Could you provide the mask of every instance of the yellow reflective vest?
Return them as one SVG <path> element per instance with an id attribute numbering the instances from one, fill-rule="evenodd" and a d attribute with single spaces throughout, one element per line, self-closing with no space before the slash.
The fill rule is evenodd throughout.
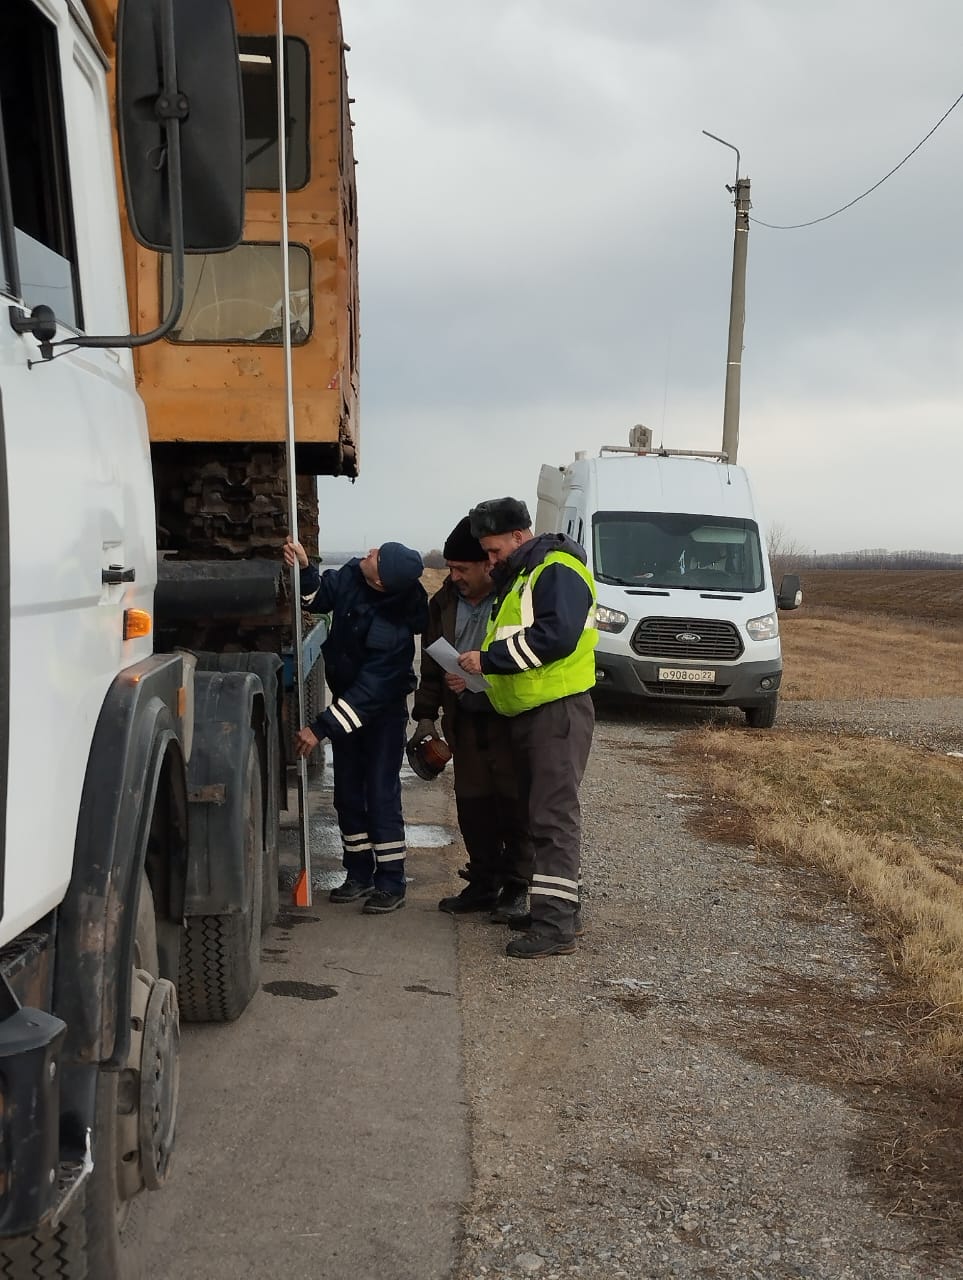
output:
<path id="1" fill-rule="evenodd" d="M 495 615 L 489 623 L 482 650 L 487 650 L 493 642 L 519 636 L 517 644 L 536 665 L 512 674 L 486 674 L 489 700 L 496 711 L 504 716 L 514 716 L 550 702 L 591 689 L 595 684 L 595 668 L 594 651 L 598 637 L 595 625 L 596 594 L 592 574 L 576 557 L 565 551 L 552 551 L 530 572 L 521 572 L 501 602 Z M 533 593 L 536 582 L 543 571 L 552 564 L 563 565 L 580 576 L 591 592 L 591 602 L 585 625 L 575 649 L 571 654 L 552 662 L 540 664 L 525 641 L 523 632 L 534 623 Z"/>

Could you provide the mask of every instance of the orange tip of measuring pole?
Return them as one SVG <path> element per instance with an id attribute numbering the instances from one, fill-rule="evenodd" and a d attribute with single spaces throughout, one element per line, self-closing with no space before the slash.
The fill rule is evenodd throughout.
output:
<path id="1" fill-rule="evenodd" d="M 308 894 L 308 883 L 306 870 L 302 870 L 299 875 L 295 884 L 293 894 L 294 905 L 300 907 L 305 907 L 309 905 Z"/>

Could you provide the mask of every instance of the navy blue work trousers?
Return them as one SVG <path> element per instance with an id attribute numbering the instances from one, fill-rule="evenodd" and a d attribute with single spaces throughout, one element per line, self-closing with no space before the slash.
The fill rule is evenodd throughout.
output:
<path id="1" fill-rule="evenodd" d="M 342 839 L 344 865 L 348 878 L 390 894 L 405 894 L 405 832 L 401 796 L 400 772 L 405 745 L 408 716 L 405 702 L 349 734 L 332 740 L 334 775 L 333 799 Z"/>

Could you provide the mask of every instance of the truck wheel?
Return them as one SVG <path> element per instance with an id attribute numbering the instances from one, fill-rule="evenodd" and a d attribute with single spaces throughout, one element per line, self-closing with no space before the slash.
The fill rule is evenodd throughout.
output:
<path id="1" fill-rule="evenodd" d="M 762 704 L 744 709 L 747 726 L 759 729 L 772 727 L 776 721 L 777 705 L 778 701 L 775 697 Z"/>
<path id="2" fill-rule="evenodd" d="M 257 749 L 252 743 L 245 771 L 244 855 L 249 898 L 241 912 L 188 917 L 181 948 L 178 991 L 182 1017 L 189 1021 L 227 1022 L 237 1019 L 250 1001 L 259 983 L 263 881 L 262 788 Z"/>
<path id="3" fill-rule="evenodd" d="M 126 1065 L 119 1071 L 100 1071 L 97 1083 L 93 1146 L 95 1162 L 78 1204 L 71 1207 L 58 1228 L 0 1246 L 0 1275 L 6 1280 L 141 1280 L 145 1264 L 147 1199 L 143 1189 L 158 1187 L 166 1177 L 173 1143 L 178 1087 L 178 1019 L 174 985 L 156 977 L 158 962 L 153 900 L 146 875 L 141 875 L 132 981 L 131 1046 Z"/>

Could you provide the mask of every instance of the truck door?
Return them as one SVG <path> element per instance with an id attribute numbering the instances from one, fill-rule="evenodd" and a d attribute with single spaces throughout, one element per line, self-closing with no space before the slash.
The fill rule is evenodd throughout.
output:
<path id="1" fill-rule="evenodd" d="M 58 340 L 80 331 L 125 332 L 127 323 L 105 66 L 93 40 L 63 4 L 39 7 L 30 0 L 5 0 L 0 9 L 0 241 L 3 247 L 0 297 L 0 404 L 7 510 L 2 550 L 9 681 L 5 860 L 0 945 L 60 901 L 69 879 L 82 784 L 92 735 L 106 690 L 119 668 L 150 653 L 150 641 L 123 642 L 124 609 L 151 608 L 155 570 L 152 492 L 144 424 L 128 354 L 57 346 L 54 360 L 42 360 L 38 342 L 28 333 L 16 333 L 8 319 L 8 307 L 27 313 L 40 303 L 54 308 Z"/>

